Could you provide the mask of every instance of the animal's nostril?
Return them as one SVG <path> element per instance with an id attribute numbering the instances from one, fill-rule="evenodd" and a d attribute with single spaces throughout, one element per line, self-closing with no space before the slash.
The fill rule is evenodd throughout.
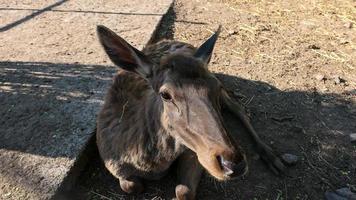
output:
<path id="1" fill-rule="evenodd" d="M 245 160 L 243 160 L 237 164 L 234 163 L 227 160 L 225 160 L 223 156 L 217 156 L 217 159 L 221 168 L 224 172 L 225 176 L 232 177 L 236 177 L 241 175 L 245 173 L 247 168 L 247 164 Z"/>
<path id="2" fill-rule="evenodd" d="M 225 175 L 228 176 L 229 176 L 234 173 L 234 170 L 233 170 L 235 166 L 235 164 L 229 161 L 225 160 L 223 156 L 217 156 L 217 159 L 219 163 L 220 167 L 224 172 Z"/>
<path id="3" fill-rule="evenodd" d="M 222 162 L 222 157 L 220 156 L 216 156 L 216 158 L 218 162 L 221 169 L 223 169 Z"/>

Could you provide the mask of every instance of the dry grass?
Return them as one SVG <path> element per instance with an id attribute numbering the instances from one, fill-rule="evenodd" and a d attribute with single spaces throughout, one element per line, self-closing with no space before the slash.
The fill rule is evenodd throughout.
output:
<path id="1" fill-rule="evenodd" d="M 225 13 L 230 13 L 228 17 L 206 20 L 213 24 L 222 24 L 224 30 L 222 34 L 223 41 L 219 41 L 220 45 L 217 49 L 216 54 L 223 54 L 226 59 L 226 67 L 214 66 L 213 70 L 219 72 L 235 73 L 227 67 L 232 65 L 245 68 L 252 67 L 261 71 L 274 72 L 269 76 L 261 76 L 243 73 L 238 74 L 250 79 L 263 79 L 267 82 L 275 84 L 283 89 L 311 89 L 300 81 L 294 78 L 297 71 L 299 76 L 310 79 L 316 73 L 321 73 L 331 77 L 337 75 L 346 77 L 351 88 L 356 86 L 355 66 L 356 62 L 356 33 L 355 29 L 356 23 L 356 3 L 351 0 L 327 1 L 316 1 L 308 0 L 296 1 L 286 0 L 272 1 L 264 0 L 260 1 L 254 0 L 217 0 L 208 2 L 200 9 L 210 13 L 218 2 L 228 9 Z M 175 37 L 180 40 L 191 41 L 195 37 L 188 33 Z M 283 79 L 290 83 L 290 88 L 277 83 Z M 183 32 L 178 25 L 178 32 Z M 185 25 L 181 27 L 188 29 Z M 212 30 L 208 29 L 207 34 Z"/>

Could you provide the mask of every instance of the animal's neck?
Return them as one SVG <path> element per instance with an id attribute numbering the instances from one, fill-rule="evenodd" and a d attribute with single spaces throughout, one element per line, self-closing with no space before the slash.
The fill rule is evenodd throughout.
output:
<path id="1" fill-rule="evenodd" d="M 181 150 L 181 145 L 166 131 L 162 125 L 161 118 L 163 110 L 163 103 L 160 97 L 152 91 L 148 96 L 146 107 L 145 118 L 145 124 L 147 128 L 147 132 L 150 139 L 150 146 L 155 150 L 173 153 L 177 153 Z"/>
<path id="2" fill-rule="evenodd" d="M 163 104 L 161 100 L 158 95 L 157 96 L 154 92 L 150 92 L 147 96 L 146 106 L 145 113 L 145 124 L 147 128 L 147 130 L 151 138 L 156 138 L 158 133 L 159 134 L 161 133 L 159 132 L 164 130 L 162 126 L 161 125 L 161 116 L 163 109 Z"/>

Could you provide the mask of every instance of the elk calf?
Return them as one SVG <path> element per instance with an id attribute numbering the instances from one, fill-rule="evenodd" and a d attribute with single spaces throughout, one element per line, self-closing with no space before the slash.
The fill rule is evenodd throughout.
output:
<path id="1" fill-rule="evenodd" d="M 220 29 L 198 48 L 186 43 L 175 41 L 163 41 L 148 46 L 140 51 L 130 45 L 126 41 L 104 26 L 98 26 L 97 31 L 100 42 L 111 61 L 121 69 L 116 75 L 105 99 L 105 103 L 97 119 L 97 144 L 100 155 L 107 169 L 119 180 L 121 189 L 127 193 L 140 192 L 144 189 L 141 179 L 159 179 L 166 173 L 172 162 L 178 159 L 178 178 L 179 184 L 176 188 L 176 195 L 178 199 L 194 199 L 203 169 L 219 180 L 226 180 L 238 177 L 245 174 L 248 170 L 245 154 L 226 131 L 222 119 L 221 110 L 223 106 L 229 109 L 242 121 L 254 139 L 261 156 L 276 173 L 284 169 L 283 165 L 270 148 L 261 141 L 251 125 L 241 106 L 230 97 L 218 79 L 207 69 Z"/>

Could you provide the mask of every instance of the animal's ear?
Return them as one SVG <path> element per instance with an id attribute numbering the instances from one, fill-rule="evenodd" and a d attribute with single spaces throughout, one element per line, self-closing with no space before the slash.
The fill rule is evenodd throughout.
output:
<path id="1" fill-rule="evenodd" d="M 198 48 L 194 55 L 196 58 L 200 59 L 207 64 L 210 62 L 211 56 L 216 42 L 221 31 L 221 25 L 220 25 L 216 32 L 207 40 Z"/>
<path id="2" fill-rule="evenodd" d="M 101 25 L 97 26 L 97 33 L 100 42 L 111 61 L 116 65 L 125 70 L 137 73 L 138 74 L 145 78 L 150 78 L 152 71 L 152 65 L 150 61 L 143 53 L 132 46 L 128 43 L 122 38 L 106 27 Z"/>

